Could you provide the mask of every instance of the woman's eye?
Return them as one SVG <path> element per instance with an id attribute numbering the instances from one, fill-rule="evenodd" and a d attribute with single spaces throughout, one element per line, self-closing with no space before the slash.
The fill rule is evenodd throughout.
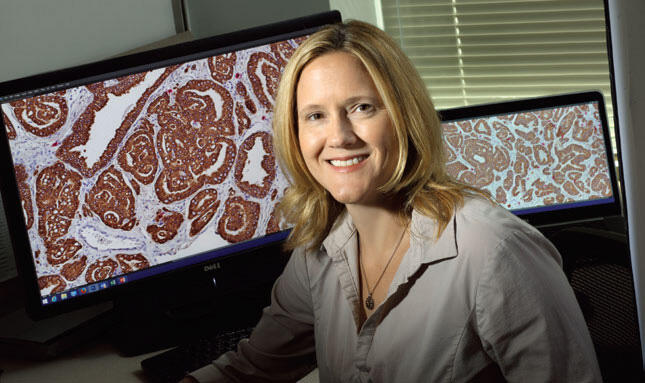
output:
<path id="1" fill-rule="evenodd" d="M 365 104 L 358 104 L 355 110 L 359 112 L 368 112 L 372 110 L 373 108 L 374 107 L 370 104 Z"/>
<path id="2" fill-rule="evenodd" d="M 313 121 L 317 120 L 321 118 L 322 118 L 322 113 L 319 113 L 315 112 L 317 113 L 311 113 L 306 116 L 306 120 Z"/>

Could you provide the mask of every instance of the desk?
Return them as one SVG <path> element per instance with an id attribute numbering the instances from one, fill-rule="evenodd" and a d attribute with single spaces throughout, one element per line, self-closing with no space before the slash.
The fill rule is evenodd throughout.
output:
<path id="1" fill-rule="evenodd" d="M 91 382 L 96 383 L 133 383 L 150 382 L 146 377 L 140 367 L 140 361 L 157 354 L 162 351 L 131 357 L 124 357 L 120 356 L 105 334 L 54 359 L 45 361 L 30 361 L 0 356 L 0 369 L 5 370 L 0 376 L 0 383 L 34 383 L 38 382 L 57 383 Z M 318 383 L 318 370 L 314 371 L 301 380 L 300 383 Z"/>
<path id="2" fill-rule="evenodd" d="M 156 354 L 158 352 L 132 357 L 121 357 L 107 339 L 107 335 L 103 335 L 90 342 L 71 350 L 51 360 L 40 361 L 24 360 L 4 356 L 0 356 L 0 368 L 4 370 L 0 378 L 3 383 L 64 382 L 93 382 L 97 383 L 108 382 L 138 382 L 136 383 L 147 382 L 140 365 L 140 361 Z"/>
<path id="3" fill-rule="evenodd" d="M 88 341 L 84 341 L 78 346 L 68 349 L 55 358 L 41 361 L 8 356 L 0 354 L 0 370 L 5 370 L 0 375 L 0 383 L 74 383 L 78 382 L 107 383 L 152 383 L 144 374 L 140 365 L 141 361 L 164 351 L 162 350 L 132 357 L 124 357 L 119 354 L 110 337 L 109 328 L 105 327 Z M 16 310 L 20 310 L 23 305 L 21 299 L 22 295 L 20 282 L 17 278 L 0 284 L 0 319 Z M 299 382 L 302 383 L 317 383 L 319 380 L 317 368 Z M 75 319 L 71 314 L 65 314 L 61 317 L 66 324 Z M 26 317 L 17 321 L 24 323 Z"/>

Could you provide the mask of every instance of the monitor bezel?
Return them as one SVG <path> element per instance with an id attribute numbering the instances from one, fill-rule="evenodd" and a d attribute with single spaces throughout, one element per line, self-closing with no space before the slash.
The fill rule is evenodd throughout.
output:
<path id="1" fill-rule="evenodd" d="M 533 212 L 516 214 L 522 219 L 537 227 L 543 227 L 565 225 L 621 215 L 621 202 L 616 175 L 613 150 L 611 146 L 609 127 L 607 120 L 604 97 L 599 91 L 588 91 L 525 99 L 453 108 L 438 111 L 441 122 L 507 114 L 527 111 L 561 107 L 593 102 L 597 102 L 602 126 L 605 151 L 609 156 L 608 161 L 613 200 L 590 205 L 564 207 L 556 210 L 541 212 Z"/>
<path id="2" fill-rule="evenodd" d="M 217 276 L 217 291 L 233 291 L 237 282 L 234 278 L 228 278 L 227 274 L 241 275 L 244 266 L 245 284 L 251 283 L 256 278 L 258 285 L 266 283 L 266 279 L 274 278 L 286 261 L 285 255 L 281 250 L 281 245 L 286 234 L 282 231 L 277 242 L 263 243 L 256 247 L 242 246 L 238 251 L 151 276 L 90 294 L 47 305 L 42 304 L 38 280 L 18 187 L 5 122 L 0 117 L 0 175 L 0 188 L 9 230 L 19 276 L 23 285 L 25 309 L 32 318 L 37 319 L 49 317 L 105 301 L 118 298 L 131 291 L 143 288 L 150 290 L 155 283 L 161 286 L 177 280 L 207 282 Z M 36 75 L 0 83 L 0 102 L 4 103 L 19 98 L 30 97 L 112 78 L 180 63 L 283 40 L 311 33 L 325 25 L 340 22 L 341 18 L 339 11 L 330 11 L 220 35 L 97 62 Z M 267 267 L 266 263 L 274 263 L 277 267 Z"/>

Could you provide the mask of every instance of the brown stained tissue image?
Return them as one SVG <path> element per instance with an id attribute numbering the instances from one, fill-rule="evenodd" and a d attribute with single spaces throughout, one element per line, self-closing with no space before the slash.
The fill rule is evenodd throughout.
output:
<path id="1" fill-rule="evenodd" d="M 190 202 L 189 207 L 188 218 L 193 220 L 191 223 L 190 236 L 193 236 L 199 233 L 210 221 L 218 210 L 220 203 L 216 189 L 205 189 L 196 194 L 196 195 Z"/>
<path id="2" fill-rule="evenodd" d="M 115 260 L 108 258 L 96 261 L 89 266 L 86 272 L 85 277 L 86 282 L 91 283 L 107 279 L 111 277 L 115 272 L 118 266 L 118 264 Z"/>
<path id="3" fill-rule="evenodd" d="M 502 186 L 498 186 L 492 191 L 498 202 L 506 206 L 511 198 L 529 203 L 538 197 L 545 204 L 562 203 L 580 194 L 587 194 L 591 199 L 611 196 L 611 189 L 606 164 L 601 161 L 589 164 L 594 151 L 604 151 L 601 133 L 596 128 L 593 121 L 586 118 L 587 106 L 583 105 L 536 112 L 521 113 L 516 116 L 498 116 L 491 126 L 484 120 L 464 121 L 444 124 L 445 146 L 448 160 L 447 165 L 448 173 L 459 180 L 485 189 L 495 181 L 503 180 Z M 529 180 L 529 172 L 533 169 L 538 169 L 544 177 Z M 501 143 L 493 144 L 493 136 Z"/>
<path id="4" fill-rule="evenodd" d="M 229 196 L 224 205 L 224 213 L 218 222 L 217 231 L 220 236 L 231 243 L 239 242 L 250 239 L 256 231 L 259 218 L 260 206 L 257 202 L 247 200 L 235 194 L 232 189 L 229 192 Z"/>
<path id="5" fill-rule="evenodd" d="M 268 193 L 272 185 L 276 175 L 276 169 L 275 158 L 273 154 L 272 136 L 266 132 L 256 132 L 245 139 L 239 149 L 235 167 L 235 177 L 238 187 L 247 194 L 260 199 L 265 197 Z M 249 162 L 248 157 L 248 152 L 252 150 L 259 143 L 264 151 L 260 165 L 266 174 L 260 184 L 250 183 L 242 179 L 246 171 L 246 167 Z M 253 165 L 257 170 L 257 163 Z"/>
<path id="6" fill-rule="evenodd" d="M 153 241 L 160 243 L 164 243 L 174 238 L 177 234 L 178 230 L 184 219 L 183 214 L 164 208 L 157 211 L 156 216 L 155 223 L 151 225 L 147 226 L 146 230 L 150 235 Z"/>
<path id="7" fill-rule="evenodd" d="M 19 164 L 14 167 L 16 175 L 16 179 L 20 194 L 21 201 L 26 221 L 26 226 L 28 230 L 33 226 L 34 222 L 34 216 L 32 200 L 31 195 L 31 189 L 29 185 L 28 179 L 28 175 L 25 169 L 25 165 Z"/>
<path id="8" fill-rule="evenodd" d="M 67 103 L 64 97 L 65 91 L 56 92 L 56 93 L 38 96 L 24 100 L 15 101 L 10 103 L 13 108 L 14 115 L 24 129 L 30 133 L 39 137 L 46 137 L 51 135 L 58 131 L 67 120 L 68 112 L 68 108 Z"/>
<path id="9" fill-rule="evenodd" d="M 9 140 L 14 140 L 17 136 L 17 135 L 16 131 L 11 122 L 5 113 L 2 113 L 4 125 L 5 125 L 6 133 Z"/>
<path id="10" fill-rule="evenodd" d="M 143 109 L 147 100 L 151 95 L 178 66 L 173 66 L 164 70 L 151 87 L 147 88 L 143 94 L 122 120 L 114 135 L 100 155 L 97 161 L 91 165 L 86 162 L 86 155 L 83 150 L 77 149 L 88 143 L 97 113 L 110 105 L 108 94 L 121 95 L 142 81 L 144 74 L 138 74 L 119 79 L 118 84 L 106 87 L 101 83 L 88 85 L 87 89 L 93 93 L 93 100 L 84 110 L 72 127 L 72 133 L 66 137 L 56 151 L 56 156 L 74 168 L 85 177 L 92 177 L 101 169 L 110 163 L 122 141 Z"/>
<path id="11" fill-rule="evenodd" d="M 68 123 L 69 132 L 51 144 L 55 152 L 55 162 L 28 170 L 22 165 L 15 167 L 27 226 L 35 226 L 42 240 L 50 275 L 39 277 L 41 291 L 62 292 L 80 280 L 91 283 L 120 274 L 148 268 L 155 262 L 140 252 L 95 255 L 70 233 L 70 227 L 77 222 L 95 217 L 107 228 L 130 232 L 141 224 L 151 241 L 162 244 L 174 239 L 185 221 L 189 222 L 188 236 L 201 234 L 217 214 L 222 213 L 214 229 L 225 240 L 233 243 L 251 239 L 258 228 L 261 204 L 250 199 L 270 199 L 272 203 L 268 226 L 261 230 L 271 233 L 280 230 L 275 214 L 277 188 L 270 196 L 277 170 L 269 131 L 247 135 L 252 127 L 252 119 L 266 121 L 270 115 L 258 115 L 261 109 L 267 114 L 271 110 L 281 70 L 295 49 L 291 43 L 274 43 L 268 52 L 252 52 L 242 64 L 236 54 L 225 54 L 206 60 L 209 78 L 174 82 L 179 65 L 167 68 L 131 105 L 96 158 L 95 163 L 88 163 L 88 144 L 99 112 L 111 107 L 112 100 L 128 94 L 145 80 L 147 73 L 140 73 L 85 86 L 91 101 L 73 114 L 71 94 L 63 91 L 11 103 L 13 115 L 20 125 L 15 127 L 4 112 L 3 119 L 10 140 L 25 131 L 37 137 L 50 137 Z M 139 199 L 150 198 L 147 187 L 159 201 L 169 206 L 158 209 L 151 222 L 139 222 L 136 215 Z M 265 173 L 260 180 L 250 181 L 243 177 L 254 159 Z M 214 187 L 225 183 L 230 192 L 224 202 Z M 189 199 L 186 216 L 171 205 Z M 251 73 L 247 83 L 235 71 L 236 65 Z M 251 158 L 250 151 L 264 151 L 260 158 Z M 186 73 L 196 70 L 197 65 L 182 67 Z M 172 74 L 173 83 L 160 91 Z M 79 116 L 73 121 L 67 121 L 72 114 Z"/>
<path id="12" fill-rule="evenodd" d="M 123 273 L 127 273 L 148 268 L 150 264 L 146 257 L 142 253 L 132 254 L 126 254 L 120 253 L 116 254 L 116 258 L 120 266 Z"/>
<path id="13" fill-rule="evenodd" d="M 152 124 L 145 119 L 142 124 L 141 128 L 137 129 L 134 134 L 129 137 L 118 155 L 118 162 L 120 167 L 125 171 L 133 175 L 136 180 L 145 185 L 152 183 L 157 172 L 158 166 L 153 136 L 154 132 Z"/>
<path id="14" fill-rule="evenodd" d="M 135 212 L 135 197 L 133 192 L 125 181 L 121 172 L 115 166 L 111 166 L 99 176 L 95 185 L 89 192 L 85 199 L 91 211 L 100 217 L 104 224 L 112 228 L 127 231 L 131 230 L 137 222 Z"/>
<path id="15" fill-rule="evenodd" d="M 57 275 L 50 275 L 46 276 L 42 276 L 38 278 L 38 284 L 41 291 L 46 289 L 51 288 L 51 293 L 58 293 L 64 291 L 67 285 L 63 278 Z"/>

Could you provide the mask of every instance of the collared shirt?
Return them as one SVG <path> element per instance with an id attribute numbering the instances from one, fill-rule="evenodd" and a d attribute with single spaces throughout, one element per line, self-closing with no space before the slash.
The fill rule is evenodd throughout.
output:
<path id="1" fill-rule="evenodd" d="M 200 381 L 296 381 L 317 365 L 321 382 L 462 382 L 466 381 L 591 382 L 602 380 L 588 330 L 572 290 L 561 268 L 561 258 L 552 244 L 535 229 L 503 209 L 484 200 L 468 198 L 437 239 L 435 221 L 416 212 L 412 214 L 410 246 L 399 266 L 385 300 L 368 319 L 361 324 L 357 233 L 348 213 L 341 216 L 320 248 L 309 252 L 297 248 L 273 289 L 271 306 L 267 308 L 249 340 L 242 341 L 236 352 L 226 353 L 212 364 L 191 374 Z"/>

